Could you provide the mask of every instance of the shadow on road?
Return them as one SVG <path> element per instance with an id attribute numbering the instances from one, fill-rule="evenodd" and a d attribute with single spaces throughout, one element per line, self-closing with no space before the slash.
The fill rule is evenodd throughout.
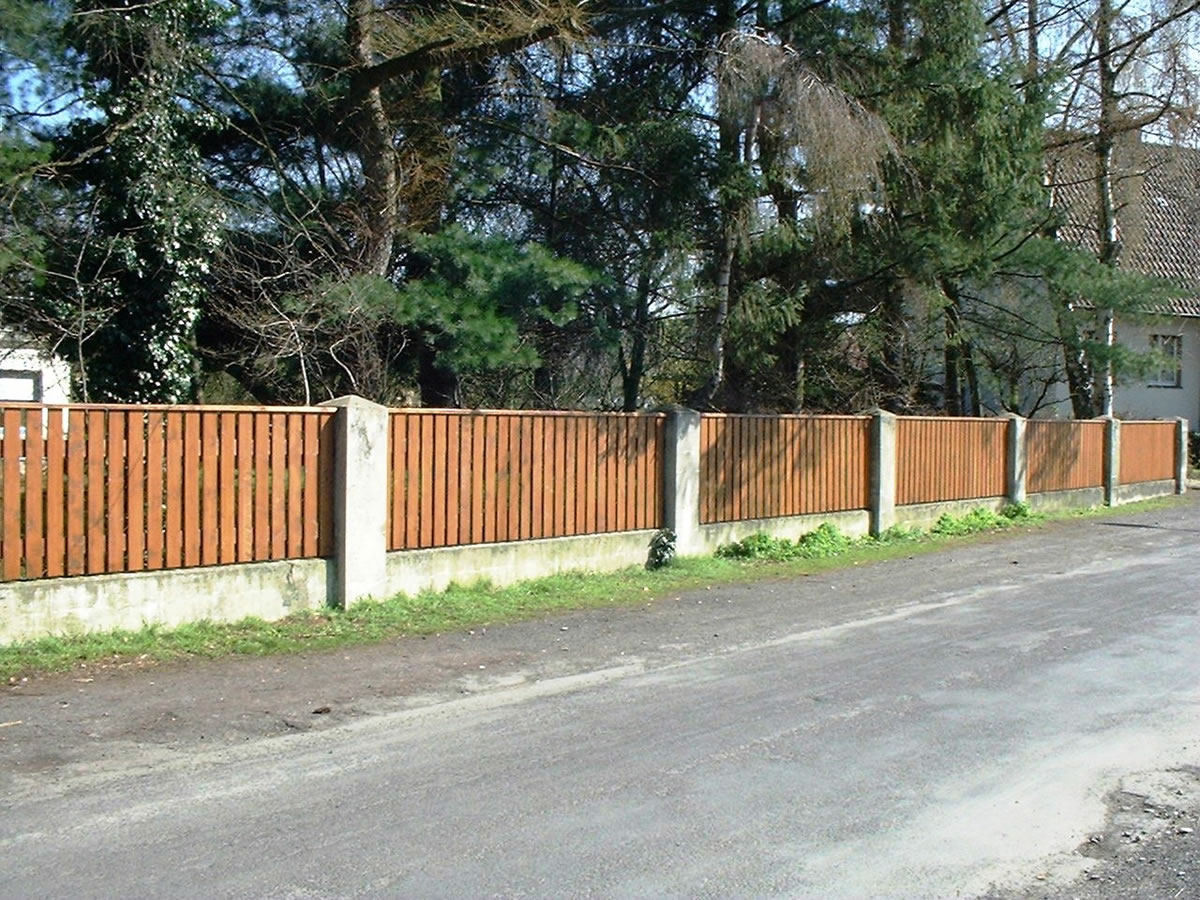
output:
<path id="1" fill-rule="evenodd" d="M 1158 530 L 1166 530 L 1178 532 L 1195 533 L 1200 533 L 1200 529 L 1192 528 L 1183 528 L 1151 524 L 1132 523 L 1120 522 L 1102 522 L 1098 524 L 1108 527 L 1130 528 Z"/>

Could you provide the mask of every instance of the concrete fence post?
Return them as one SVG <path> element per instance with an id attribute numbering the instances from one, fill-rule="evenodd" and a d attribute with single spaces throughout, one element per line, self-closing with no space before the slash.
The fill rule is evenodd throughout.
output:
<path id="1" fill-rule="evenodd" d="M 1104 421 L 1106 425 L 1105 438 L 1104 467 L 1104 489 L 1105 505 L 1110 506 L 1117 505 L 1117 489 L 1120 484 L 1120 421 L 1114 417 L 1105 417 Z"/>
<path id="2" fill-rule="evenodd" d="M 872 421 L 869 454 L 870 476 L 870 531 L 873 536 L 879 536 L 893 526 L 896 520 L 895 508 L 897 463 L 896 428 L 897 419 L 893 414 L 880 410 L 874 414 Z"/>
<path id="3" fill-rule="evenodd" d="M 383 599 L 386 592 L 386 538 L 388 490 L 388 435 L 389 413 L 388 408 L 356 396 L 345 396 L 320 404 L 338 408 L 334 422 L 335 434 L 334 498 L 335 596 L 330 600 L 344 607 L 369 597 Z"/>
<path id="4" fill-rule="evenodd" d="M 1028 456 L 1027 435 L 1027 419 L 1015 414 L 1010 414 L 1007 435 L 1007 464 L 1006 477 L 1007 499 L 1014 504 L 1024 503 L 1027 497 Z"/>
<path id="5" fill-rule="evenodd" d="M 664 511 L 665 525 L 676 533 L 676 552 L 683 555 L 702 553 L 705 549 L 700 538 L 700 429 L 701 413 L 682 407 L 674 407 L 668 413 L 664 467 Z"/>
<path id="6" fill-rule="evenodd" d="M 1189 439 L 1188 420 L 1180 417 L 1177 421 L 1176 477 L 1176 494 L 1184 494 L 1187 489 L 1187 481 L 1189 466 Z"/>

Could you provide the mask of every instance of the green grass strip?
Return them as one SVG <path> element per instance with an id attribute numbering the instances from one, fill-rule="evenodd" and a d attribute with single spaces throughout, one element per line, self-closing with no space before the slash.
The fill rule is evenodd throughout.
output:
<path id="1" fill-rule="evenodd" d="M 274 623 L 252 618 L 235 623 L 196 622 L 174 627 L 147 625 L 137 630 L 119 630 L 47 637 L 0 647 L 0 681 L 97 665 L 143 665 L 189 659 L 311 651 L 373 643 L 409 635 L 430 634 L 528 619 L 556 611 L 637 605 L 694 588 L 786 578 L 928 552 L 1016 526 L 1036 526 L 1050 519 L 1109 516 L 1119 511 L 1103 509 L 1043 515 L 1031 514 L 1026 507 L 1009 507 L 1000 515 L 979 508 L 961 517 L 943 516 L 928 533 L 896 528 L 877 538 L 851 539 L 826 524 L 795 542 L 760 534 L 721 549 L 715 557 L 678 558 L 668 566 L 651 571 L 637 567 L 609 574 L 568 573 L 497 588 L 483 583 L 357 604 L 349 610 L 329 609 L 297 613 Z M 1157 499 L 1120 507 L 1121 515 L 1171 506 L 1173 499 Z"/>

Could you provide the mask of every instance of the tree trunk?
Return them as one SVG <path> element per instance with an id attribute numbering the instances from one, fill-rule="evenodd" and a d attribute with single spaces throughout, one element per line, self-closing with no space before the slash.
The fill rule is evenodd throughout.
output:
<path id="1" fill-rule="evenodd" d="M 638 279 L 636 302 L 629 356 L 627 364 L 623 358 L 622 374 L 623 412 L 633 412 L 639 408 L 640 392 L 640 384 L 645 372 L 645 361 L 648 344 L 648 339 L 650 292 L 650 273 L 648 268 L 644 268 Z"/>
<path id="2" fill-rule="evenodd" d="M 355 91 L 354 82 L 364 80 L 374 61 L 372 27 L 376 11 L 373 0 L 350 0 L 347 16 L 346 40 L 351 64 L 351 96 L 362 97 L 361 105 L 349 112 L 362 170 L 364 214 L 360 267 L 364 273 L 385 277 L 389 274 L 397 234 L 397 216 L 398 178 L 392 131 L 384 107 L 381 88 L 377 86 Z"/>
<path id="3" fill-rule="evenodd" d="M 1112 29 L 1114 14 L 1111 0 L 1100 0 L 1097 16 L 1097 44 L 1100 110 L 1095 148 L 1096 162 L 1097 217 L 1099 260 L 1103 265 L 1117 267 L 1121 250 L 1113 189 L 1113 152 L 1118 115 L 1116 87 L 1116 73 L 1112 60 Z M 1115 316 L 1112 307 L 1104 311 L 1103 329 L 1105 343 L 1110 355 L 1105 360 L 1100 387 L 1102 415 L 1111 416 L 1113 412 L 1114 375 L 1111 353 L 1115 340 Z"/>

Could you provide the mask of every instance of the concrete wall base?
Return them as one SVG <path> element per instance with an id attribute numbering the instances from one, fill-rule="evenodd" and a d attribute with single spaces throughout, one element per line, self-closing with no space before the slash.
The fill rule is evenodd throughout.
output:
<path id="1" fill-rule="evenodd" d="M 1027 494 L 1027 503 L 1032 511 L 1049 511 L 1073 509 L 1084 509 L 1103 506 L 1105 502 L 1105 489 L 1101 487 L 1084 488 L 1034 493 Z"/>
<path id="2" fill-rule="evenodd" d="M 713 554 L 719 547 L 740 541 L 753 534 L 761 532 L 777 538 L 797 539 L 815 530 L 823 523 L 828 523 L 847 536 L 860 537 L 869 533 L 871 522 L 870 514 L 866 509 L 795 516 L 765 518 L 700 525 L 696 555 Z"/>
<path id="3" fill-rule="evenodd" d="M 1119 505 L 1157 497 L 1177 494 L 1177 485 L 1175 479 L 1163 480 L 1117 485 L 1114 490 L 1114 505 Z"/>
<path id="4" fill-rule="evenodd" d="M 895 513 L 895 524 L 908 528 L 917 528 L 924 530 L 931 528 L 942 515 L 962 516 L 978 508 L 984 508 L 997 513 L 1010 502 L 1006 497 L 992 497 L 963 500 L 958 500 L 897 506 Z"/>
<path id="5" fill-rule="evenodd" d="M 391 552 L 387 554 L 386 571 L 387 593 L 415 595 L 423 591 L 444 589 L 452 583 L 468 584 L 485 580 L 499 586 L 571 571 L 608 572 L 646 564 L 653 529 L 627 532 L 596 534 L 493 544 L 483 544 Z"/>
<path id="6" fill-rule="evenodd" d="M 171 626 L 202 620 L 233 622 L 251 616 L 273 621 L 296 611 L 324 607 L 333 590 L 333 563 L 323 559 L 304 559 L 110 575 L 96 575 L 0 583 L 0 643 L 10 643 L 52 635 L 116 629 L 138 629 L 149 623 Z"/>

